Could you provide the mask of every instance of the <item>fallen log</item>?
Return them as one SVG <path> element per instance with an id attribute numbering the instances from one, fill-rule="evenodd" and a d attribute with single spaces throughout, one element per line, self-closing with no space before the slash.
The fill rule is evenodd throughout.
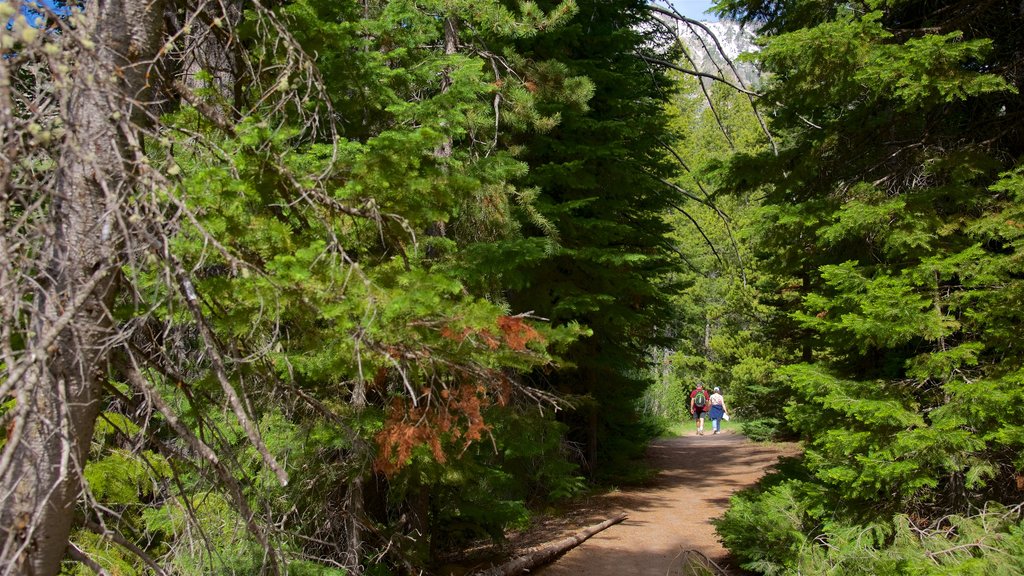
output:
<path id="1" fill-rule="evenodd" d="M 625 520 L 628 516 L 624 513 L 579 531 L 572 535 L 540 545 L 526 549 L 522 554 L 504 563 L 476 573 L 472 576 L 515 576 L 534 569 L 552 561 L 569 550 L 581 544 L 592 536 L 612 526 Z"/>

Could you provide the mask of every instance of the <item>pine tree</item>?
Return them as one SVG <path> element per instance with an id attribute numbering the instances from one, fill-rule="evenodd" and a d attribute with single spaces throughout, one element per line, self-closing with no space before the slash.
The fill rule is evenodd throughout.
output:
<path id="1" fill-rule="evenodd" d="M 1020 280 L 1011 263 L 1019 261 L 1019 177 L 1015 162 L 1022 152 L 1017 120 L 1021 107 L 1018 65 L 1022 36 L 1012 23 L 1016 8 L 1008 4 L 877 2 L 862 7 L 847 4 L 720 2 L 720 9 L 743 19 L 762 21 L 772 34 L 760 56 L 770 75 L 764 101 L 776 102 L 773 126 L 783 142 L 779 155 L 744 155 L 733 161 L 730 178 L 734 187 L 764 190 L 765 204 L 756 237 L 766 266 L 777 274 L 775 307 L 789 314 L 777 335 L 804 359 L 784 371 L 796 394 L 787 410 L 790 424 L 808 439 L 803 470 L 759 496 L 743 500 L 721 525 L 726 539 L 753 569 L 813 572 L 840 569 L 856 558 L 865 572 L 909 573 L 933 562 L 943 570 L 1009 570 L 1004 553 L 1019 545 L 1019 518 L 997 506 L 1015 502 L 1021 461 L 1019 431 L 1020 348 L 1007 337 L 1006 327 L 1019 321 Z M 759 517 L 777 525 L 780 540 L 743 550 L 742 532 L 768 528 Z M 960 537 L 988 521 L 1001 533 L 998 544 L 964 544 Z M 969 555 L 930 553 L 938 546 L 971 548 Z"/>
<path id="2" fill-rule="evenodd" d="M 676 263 L 665 238 L 670 229 L 663 216 L 677 193 L 662 181 L 670 171 L 660 143 L 672 141 L 661 106 L 667 96 L 667 81 L 663 71 L 651 68 L 635 54 L 648 49 L 638 27 L 645 14 L 642 2 L 579 2 L 578 14 L 565 26 L 516 42 L 517 51 L 529 55 L 535 66 L 527 88 L 541 95 L 550 82 L 566 75 L 587 77 L 590 84 L 577 83 L 566 99 L 539 100 L 539 114 L 560 119 L 549 131 L 517 138 L 530 172 L 518 182 L 527 189 L 537 189 L 536 209 L 542 221 L 525 211 L 520 215 L 526 239 L 494 247 L 503 263 L 502 279 L 509 300 L 517 309 L 530 310 L 557 325 L 580 324 L 592 334 L 570 347 L 565 356 L 574 368 L 535 376 L 559 393 L 576 397 L 573 412 L 565 418 L 592 474 L 623 472 L 625 460 L 638 453 L 644 434 L 637 417 L 637 401 L 649 382 L 645 369 L 650 347 L 663 341 L 673 314 L 668 296 L 675 290 L 669 275 Z"/>
<path id="3" fill-rule="evenodd" d="M 22 21 L 3 34 L 0 119 L 5 127 L 2 170 L 6 298 L 1 419 L 17 432 L 1 445 L 0 482 L 26 498 L 5 499 L 0 509 L 7 526 L 0 555 L 4 573 L 56 574 L 72 527 L 70 572 L 85 567 L 141 573 L 161 563 L 178 573 L 328 573 L 339 564 L 359 573 L 376 551 L 389 551 L 380 564 L 427 566 L 434 533 L 446 521 L 493 533 L 523 518 L 523 500 L 539 486 L 578 490 L 570 466 L 534 463 L 556 452 L 559 427 L 549 419 L 524 416 L 522 406 L 550 396 L 522 388 L 518 374 L 553 365 L 554 353 L 579 331 L 545 325 L 471 287 L 460 253 L 471 243 L 514 235 L 508 205 L 529 209 L 530 199 L 511 183 L 527 170 L 499 136 L 512 122 L 526 130 L 555 121 L 536 113 L 514 52 L 490 53 L 487 49 L 556 25 L 573 12 L 571 3 L 512 11 L 500 3 L 383 2 L 341 3 L 312 0 L 277 4 L 173 2 L 124 23 L 108 7 L 91 7 L 60 34 L 42 35 Z M 68 405 L 45 380 L 55 365 L 83 395 Z M 487 509 L 471 489 L 488 485 L 503 505 Z M 65 208 L 77 219 L 71 234 L 53 236 Z M 53 295 L 35 291 L 36 277 L 53 272 Z M 129 53 L 144 63 L 122 71 L 112 61 Z M 76 159 L 83 142 L 92 145 L 94 169 Z M 490 435 L 501 455 L 474 449 Z M 527 440 L 523 425 L 534 425 L 544 441 Z M 35 494 L 57 498 L 51 507 L 34 503 Z M 56 202 L 45 194 L 52 182 L 61 182 Z M 87 84 L 67 82 L 65 67 Z M 85 111 L 86 125 L 66 115 Z M 88 306 L 57 309 L 78 299 Z"/>

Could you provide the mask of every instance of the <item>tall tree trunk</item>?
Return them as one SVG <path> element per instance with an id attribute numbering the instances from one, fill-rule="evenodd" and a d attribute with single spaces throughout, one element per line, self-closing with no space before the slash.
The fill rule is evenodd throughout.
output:
<path id="1" fill-rule="evenodd" d="M 363 572 L 363 523 L 366 517 L 366 497 L 365 482 L 368 471 L 364 471 L 363 466 L 359 466 L 353 477 L 349 480 L 346 495 L 345 517 L 346 533 L 346 570 L 353 576 L 361 576 Z M 366 389 L 365 381 L 360 378 L 355 382 L 350 403 L 357 413 L 362 414 L 367 406 Z M 364 451 L 362 442 L 357 442 L 357 457 L 362 463 L 364 454 L 368 449 Z"/>
<path id="2" fill-rule="evenodd" d="M 126 130 L 134 113 L 129 103 L 145 91 L 145 71 L 130 64 L 152 59 L 160 40 L 161 1 L 99 0 L 87 4 L 84 24 L 67 38 L 87 37 L 75 56 L 68 47 L 65 55 L 73 59 L 70 88 L 63 95 L 62 112 L 66 134 L 51 195 L 44 264 L 33 299 L 32 317 L 20 366 L 6 366 L 8 376 L 14 379 L 16 406 L 0 461 L 0 540 L 0 566 L 5 574 L 48 576 L 56 574 L 67 549 L 74 507 L 82 492 L 82 473 L 98 413 L 109 352 L 115 339 L 109 308 L 116 289 L 122 242 L 116 217 L 132 186 Z"/>
<path id="3" fill-rule="evenodd" d="M 233 34 L 243 17 L 243 2 L 239 0 L 222 0 L 220 3 L 200 3 L 201 10 L 195 13 L 195 22 L 185 34 L 185 48 L 182 58 L 182 82 L 192 91 L 211 88 L 219 95 L 219 103 L 210 109 L 218 115 L 215 120 L 226 124 L 242 106 L 242 65 L 238 41 Z M 205 81 L 198 75 L 202 71 L 209 75 Z"/>
<path id="4" fill-rule="evenodd" d="M 453 17 L 444 18 L 443 27 L 444 34 L 443 47 L 444 55 L 452 55 L 458 52 L 458 24 Z M 434 152 L 437 158 L 447 159 L 451 157 L 453 152 L 453 142 L 451 137 L 446 137 Z M 446 225 L 445 221 L 437 221 L 430 224 L 426 231 L 427 236 L 442 237 L 447 235 Z M 446 67 L 441 71 L 440 93 L 445 93 L 449 90 L 453 82 L 450 68 Z M 427 253 L 428 257 L 435 257 L 435 249 L 428 248 Z"/>

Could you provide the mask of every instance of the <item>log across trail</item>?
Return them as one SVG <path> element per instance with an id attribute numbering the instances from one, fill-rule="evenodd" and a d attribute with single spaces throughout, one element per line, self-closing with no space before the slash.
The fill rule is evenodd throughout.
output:
<path id="1" fill-rule="evenodd" d="M 799 453 L 796 444 L 774 445 L 756 444 L 737 434 L 695 436 L 692 431 L 687 436 L 659 439 L 648 450 L 648 462 L 660 472 L 649 485 L 600 495 L 590 507 L 595 519 L 627 514 L 626 520 L 596 534 L 551 564 L 531 573 L 546 576 L 660 576 L 684 574 L 680 569 L 689 550 L 696 550 L 723 568 L 729 567 L 728 555 L 717 539 L 711 520 L 723 514 L 732 493 L 752 485 L 777 463 L 779 457 Z"/>

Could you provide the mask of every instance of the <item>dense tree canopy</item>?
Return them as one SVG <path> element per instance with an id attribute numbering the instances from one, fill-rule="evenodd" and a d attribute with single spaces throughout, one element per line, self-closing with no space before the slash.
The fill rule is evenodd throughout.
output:
<path id="1" fill-rule="evenodd" d="M 727 542 L 753 569 L 768 572 L 920 573 L 977 570 L 1002 573 L 1019 572 L 1019 519 L 1016 510 L 1022 468 L 1020 436 L 1021 350 L 1013 334 L 1020 329 L 1020 213 L 1021 99 L 1019 6 L 1001 2 L 884 2 L 850 3 L 725 1 L 718 4 L 725 14 L 761 24 L 769 34 L 759 58 L 765 70 L 764 100 L 775 103 L 771 124 L 781 143 L 779 153 L 741 154 L 731 162 L 728 180 L 733 188 L 760 191 L 765 197 L 752 237 L 760 268 L 770 272 L 761 290 L 779 313 L 773 336 L 801 358 L 780 372 L 794 391 L 786 410 L 789 425 L 808 441 L 803 462 L 761 495 L 739 501 L 721 526 Z"/>
<path id="2" fill-rule="evenodd" d="M 6 0 L 0 8 L 0 307 L 0 574 L 416 574 L 435 570 L 453 551 L 528 523 L 531 508 L 581 493 L 590 479 L 619 481 L 644 477 L 634 460 L 657 427 L 685 416 L 684 395 L 695 382 L 722 386 L 750 436 L 801 438 L 807 450 L 753 492 L 737 496 L 718 526 L 724 541 L 747 568 L 764 573 L 1019 573 L 1024 544 L 1019 501 L 1024 482 L 1022 389 L 1022 139 L 1022 9 L 1014 2 L 871 0 L 860 2 L 720 0 L 721 13 L 761 30 L 760 84 L 745 87 L 724 68 L 692 74 L 693 55 L 672 42 L 671 10 L 632 0 L 253 0 L 43 3 Z"/>
<path id="3" fill-rule="evenodd" d="M 523 523 L 527 504 L 571 496 L 583 488 L 580 465 L 594 473 L 597 435 L 591 420 L 555 419 L 556 409 L 595 418 L 617 414 L 630 435 L 631 404 L 644 386 L 634 374 L 666 308 L 660 159 L 652 142 L 666 138 L 660 117 L 663 76 L 632 55 L 647 41 L 636 29 L 644 8 L 637 2 L 240 1 L 166 1 L 145 4 L 111 2 L 52 5 L 4 1 L 0 83 L 3 334 L 2 417 L 8 431 L 0 460 L 0 563 L 4 574 L 116 573 L 413 573 L 432 566 L 449 547 Z M 591 439 L 592 452 L 575 458 L 566 432 Z"/>

